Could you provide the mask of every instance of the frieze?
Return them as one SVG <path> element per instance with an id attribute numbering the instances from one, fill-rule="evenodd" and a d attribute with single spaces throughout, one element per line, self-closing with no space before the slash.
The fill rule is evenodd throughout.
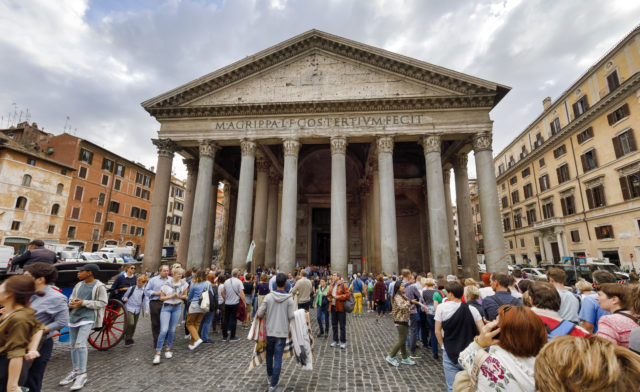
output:
<path id="1" fill-rule="evenodd" d="M 492 134 L 488 132 L 482 132 L 484 133 L 473 134 L 473 148 L 475 152 L 487 150 L 492 151 Z"/>
<path id="2" fill-rule="evenodd" d="M 242 156 L 255 156 L 257 146 L 255 142 L 250 140 L 246 139 L 242 140 L 240 144 L 241 148 L 241 152 Z"/>
<path id="3" fill-rule="evenodd" d="M 215 156 L 216 151 L 220 149 L 220 148 L 217 144 L 212 141 L 201 141 L 199 145 L 199 147 L 200 157 L 205 156 L 209 157 L 214 158 Z"/>
<path id="4" fill-rule="evenodd" d="M 283 147 L 285 156 L 286 155 L 295 156 L 297 157 L 299 151 L 300 145 L 299 141 L 295 139 L 285 139 L 283 142 Z"/>
<path id="5" fill-rule="evenodd" d="M 439 135 L 427 135 L 422 138 L 422 144 L 424 151 L 425 154 L 429 153 L 434 152 L 440 153 L 441 149 L 441 139 Z"/>
<path id="6" fill-rule="evenodd" d="M 163 156 L 173 158 L 175 152 L 177 148 L 177 144 L 170 139 L 152 139 L 152 143 L 157 147 L 158 153 L 159 156 Z"/>
<path id="7" fill-rule="evenodd" d="M 393 153 L 394 141 L 392 136 L 383 136 L 377 138 L 377 152 L 378 154 L 383 153 Z"/>
<path id="8" fill-rule="evenodd" d="M 345 137 L 340 136 L 336 136 L 331 138 L 330 141 L 331 150 L 331 154 L 344 154 L 346 153 L 347 145 L 347 141 Z"/>

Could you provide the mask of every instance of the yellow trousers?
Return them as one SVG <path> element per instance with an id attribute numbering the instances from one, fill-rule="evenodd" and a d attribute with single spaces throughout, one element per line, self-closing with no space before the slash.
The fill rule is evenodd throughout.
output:
<path id="1" fill-rule="evenodd" d="M 363 301 L 362 293 L 354 293 L 355 305 L 354 309 L 353 314 L 362 314 L 362 299 Z"/>

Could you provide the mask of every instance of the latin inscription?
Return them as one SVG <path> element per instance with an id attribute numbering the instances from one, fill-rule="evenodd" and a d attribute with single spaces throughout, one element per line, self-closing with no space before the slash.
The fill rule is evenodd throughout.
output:
<path id="1" fill-rule="evenodd" d="M 238 130 L 261 129 L 278 129 L 301 128 L 340 128 L 370 126 L 399 126 L 418 125 L 422 123 L 423 114 L 406 115 L 373 116 L 326 117 L 312 118 L 261 119 L 249 120 L 222 121 L 215 122 L 214 130 Z"/>

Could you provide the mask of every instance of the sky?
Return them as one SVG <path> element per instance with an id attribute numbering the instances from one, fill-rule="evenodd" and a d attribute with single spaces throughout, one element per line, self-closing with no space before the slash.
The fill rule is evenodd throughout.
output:
<path id="1" fill-rule="evenodd" d="M 494 123 L 494 155 L 501 150 L 542 112 L 542 100 L 548 96 L 555 99 L 640 22 L 640 2 L 628 0 L 588 1 L 505 0 L 501 1 L 368 0 L 58 0 L 0 0 L 0 129 L 27 117 L 46 131 L 57 134 L 65 130 L 149 167 L 156 165 L 158 155 L 150 139 L 155 137 L 160 124 L 139 106 L 141 102 L 313 28 L 512 87 L 511 92 L 490 112 Z M 180 159 L 174 159 L 174 173 L 181 178 L 186 178 L 186 171 Z M 469 176 L 475 178 L 475 168 L 470 158 Z"/>

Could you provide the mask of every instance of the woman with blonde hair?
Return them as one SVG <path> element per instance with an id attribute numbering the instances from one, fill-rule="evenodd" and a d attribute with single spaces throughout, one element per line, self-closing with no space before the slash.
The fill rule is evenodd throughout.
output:
<path id="1" fill-rule="evenodd" d="M 464 289 L 464 295 L 466 303 L 473 307 L 477 309 L 480 314 L 483 318 L 487 318 L 486 317 L 484 310 L 481 303 L 480 294 L 479 288 L 473 284 L 467 284 L 470 279 L 465 280 L 466 287 Z"/>
<path id="2" fill-rule="evenodd" d="M 568 336 L 560 336 L 553 339 L 543 347 L 536 358 L 534 369 L 534 377 L 537 391 L 554 392 L 578 391 L 583 392 L 626 391 L 637 391 L 640 383 L 640 357 L 627 349 L 616 345 L 605 339 L 593 335 L 587 338 Z"/>
<path id="3" fill-rule="evenodd" d="M 184 299 L 186 301 L 188 285 L 182 278 L 184 273 L 184 269 L 180 267 L 174 267 L 171 272 L 172 278 L 165 283 L 161 288 L 161 292 L 160 299 L 163 303 L 160 315 L 160 331 L 156 347 L 156 352 L 153 360 L 153 364 L 159 364 L 161 351 L 166 339 L 166 347 L 165 358 L 170 359 L 173 355 L 171 349 L 175 334 L 175 330 L 181 315 L 181 306 Z"/>
<path id="4" fill-rule="evenodd" d="M 580 279 L 576 284 L 576 288 L 578 291 L 581 298 L 582 299 L 583 299 L 587 296 L 593 295 L 596 294 L 593 290 L 592 284 L 583 279 Z"/>

